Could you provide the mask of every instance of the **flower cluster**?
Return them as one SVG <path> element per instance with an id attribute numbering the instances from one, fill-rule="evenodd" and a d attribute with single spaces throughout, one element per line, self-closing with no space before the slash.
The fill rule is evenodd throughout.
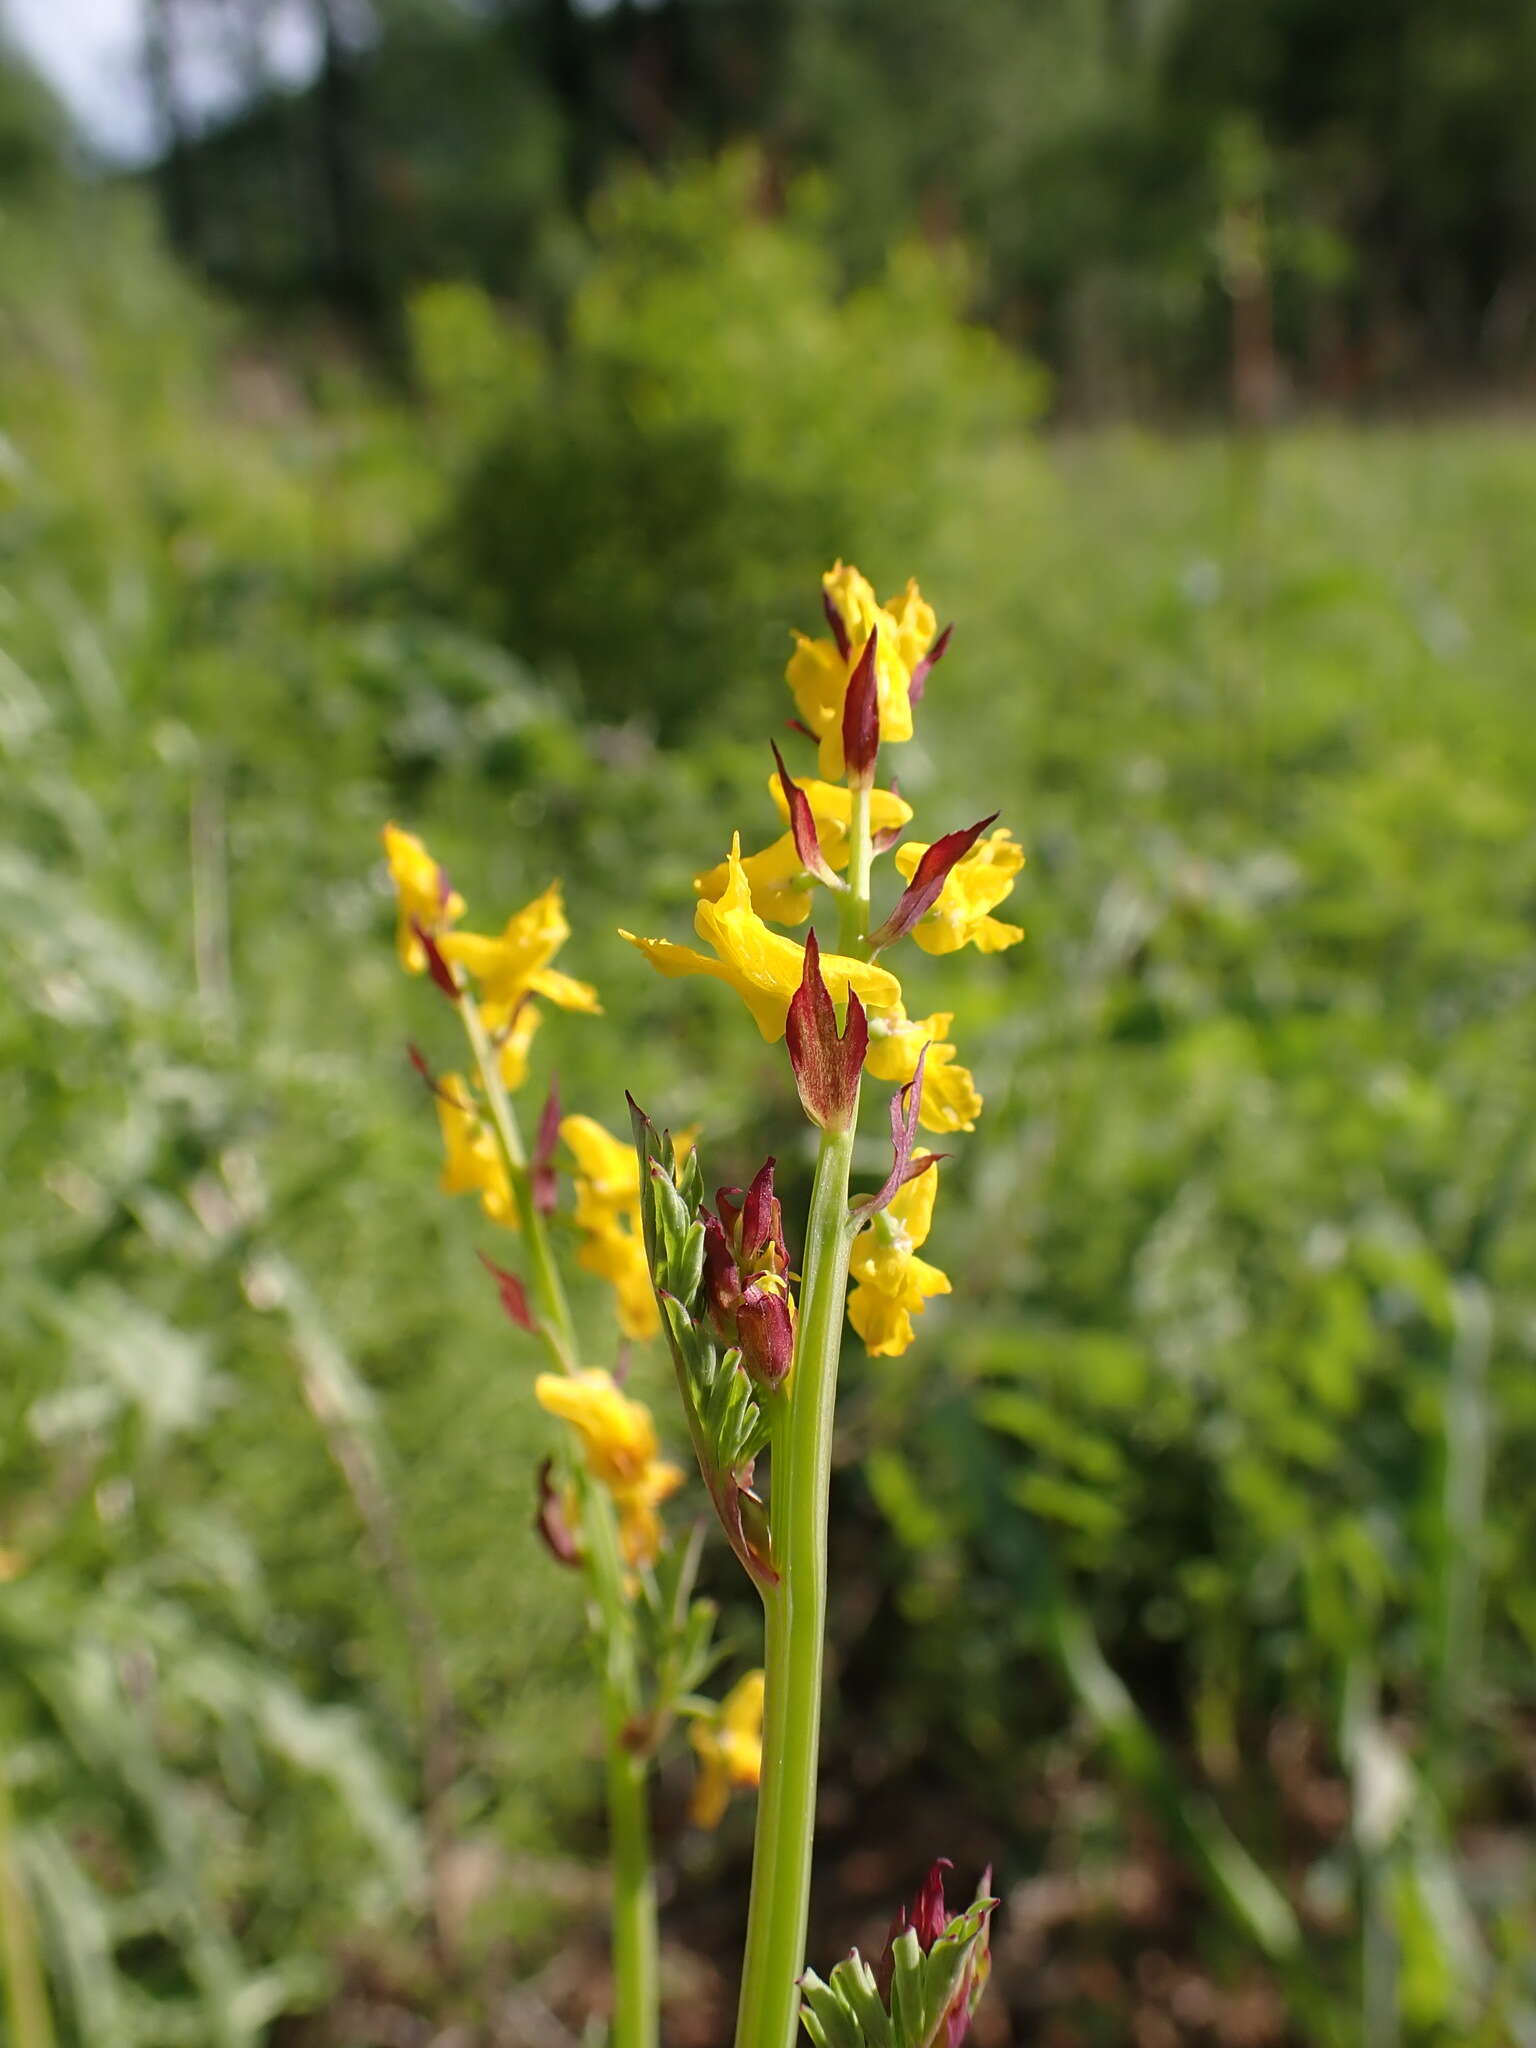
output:
<path id="1" fill-rule="evenodd" d="M 684 1482 L 682 1469 L 663 1455 L 653 1415 L 608 1369 L 583 1363 L 544 1226 L 560 1204 L 558 1164 L 568 1164 L 574 1199 L 568 1219 L 577 1239 L 576 1263 L 610 1284 L 620 1338 L 639 1342 L 656 1336 L 660 1319 L 639 1224 L 640 1180 L 636 1151 L 585 1113 L 561 1114 L 551 1087 L 530 1156 L 525 1154 L 511 1099 L 527 1081 L 530 1049 L 545 1004 L 590 1016 L 601 1013 L 596 990 L 552 965 L 570 935 L 559 883 L 552 883 L 491 936 L 462 928 L 467 905 L 420 839 L 390 823 L 382 836 L 397 903 L 397 952 L 407 972 L 428 975 L 459 1011 L 478 1078 L 454 1071 L 437 1076 L 414 1049 L 411 1058 L 434 1096 L 443 1144 L 442 1192 L 476 1196 L 487 1222 L 526 1235 L 534 1285 L 482 1255 L 509 1318 L 544 1343 L 555 1369 L 538 1374 L 533 1390 L 540 1406 L 569 1429 L 566 1452 L 539 1467 L 536 1527 L 556 1559 L 591 1572 L 601 1612 L 605 1569 L 598 1504 L 606 1502 L 615 1541 L 606 1627 L 628 1631 L 636 1604 L 644 1600 L 669 1547 L 660 1509 Z M 688 1600 L 692 1550 L 672 1553 L 681 1578 L 667 1587 L 660 1661 L 667 1681 L 647 1703 L 635 1679 L 625 1699 L 623 1727 L 650 1728 L 657 1741 L 686 1696 L 701 1765 L 696 1809 L 713 1825 L 732 1785 L 756 1782 L 748 1766 L 762 1694 L 761 1673 L 751 1674 L 718 1709 L 698 1701 L 690 1686 L 708 1668 L 713 1609 Z M 609 1642 L 610 1668 L 632 1666 L 633 1653 Z"/>
<path id="2" fill-rule="evenodd" d="M 709 976 L 736 989 L 766 1040 L 785 1037 L 806 1114 L 824 1130 L 851 1116 L 863 1073 L 916 1096 L 901 1120 L 940 1137 L 973 1130 L 984 1101 L 951 1039 L 952 1011 L 909 1016 L 901 984 L 880 955 L 909 934 L 922 952 L 940 958 L 965 946 L 996 953 L 1023 938 L 1022 929 L 997 917 L 1024 861 L 1023 849 L 991 818 L 933 841 L 899 841 L 914 812 L 897 791 L 874 786 L 879 747 L 913 737 L 913 710 L 949 641 L 915 583 L 881 606 L 859 570 L 840 562 L 822 579 L 829 638 L 799 636 L 786 672 L 804 733 L 817 742 L 817 777 L 794 779 L 777 750 L 769 791 L 788 830 L 747 856 L 736 833 L 726 860 L 696 876 L 695 931 L 710 950 L 622 932 L 664 976 Z M 860 1204 L 865 1229 L 853 1248 L 849 1318 L 873 1355 L 896 1355 L 914 1341 L 913 1317 L 951 1284 L 942 1270 L 916 1256 L 933 1222 L 936 1154 L 912 1150 L 909 1134 L 905 1156 L 880 1199 Z M 780 1349 L 791 1346 L 793 1306 L 783 1277 L 749 1304 Z M 770 927 L 805 925 L 820 888 L 839 911 L 840 950 L 822 950 L 813 930 L 803 944 Z M 873 923 L 868 900 L 870 863 L 894 848 L 893 864 L 905 887 L 884 921 Z M 762 1384 L 778 1383 L 738 1317 L 729 1337 Z M 710 1272 L 719 1256 L 719 1226 L 705 1220 Z"/>

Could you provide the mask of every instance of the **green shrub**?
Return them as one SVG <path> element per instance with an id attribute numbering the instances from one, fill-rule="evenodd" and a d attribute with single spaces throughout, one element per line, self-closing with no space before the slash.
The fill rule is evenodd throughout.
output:
<path id="1" fill-rule="evenodd" d="M 802 594 L 839 552 L 895 579 L 920 557 L 982 448 L 1023 429 L 1041 400 L 1040 376 L 962 315 L 965 269 L 957 257 L 914 245 L 898 250 L 876 282 L 845 291 L 815 185 L 794 186 L 778 213 L 768 210 L 760 162 L 743 154 L 660 181 L 638 173 L 619 180 L 593 209 L 591 265 L 572 302 L 563 348 L 548 353 L 541 378 L 519 380 L 496 430 L 470 462 L 441 550 L 445 577 L 487 627 L 537 662 L 574 667 L 591 708 L 607 720 L 647 713 L 674 729 L 776 663 Z"/>

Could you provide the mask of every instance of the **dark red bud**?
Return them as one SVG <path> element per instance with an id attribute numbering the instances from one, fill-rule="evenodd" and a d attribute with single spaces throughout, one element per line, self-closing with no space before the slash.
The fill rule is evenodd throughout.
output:
<path id="1" fill-rule="evenodd" d="M 578 1566 L 581 1561 L 581 1552 L 575 1535 L 566 1519 L 560 1496 L 553 1479 L 553 1460 L 547 1457 L 541 1463 L 538 1473 L 538 1503 L 534 1526 L 537 1533 L 558 1563 L 569 1566 Z"/>
<path id="2" fill-rule="evenodd" d="M 756 1384 L 770 1391 L 780 1386 L 788 1375 L 793 1360 L 793 1324 L 787 1299 L 777 1291 L 753 1283 L 745 1289 L 737 1315 L 737 1330 L 744 1368 Z"/>
<path id="3" fill-rule="evenodd" d="M 441 952 L 434 938 L 418 921 L 412 920 L 412 930 L 423 949 L 429 974 L 433 982 L 451 1001 L 458 1002 L 461 991 L 451 966 Z"/>
<path id="4" fill-rule="evenodd" d="M 536 1134 L 530 1169 L 531 1189 L 535 1207 L 542 1214 L 552 1214 L 558 1202 L 557 1181 L 553 1161 L 558 1141 L 561 1116 L 556 1077 L 552 1075 Z"/>
<path id="5" fill-rule="evenodd" d="M 852 782 L 863 787 L 872 787 L 880 735 L 879 701 L 876 677 L 879 629 L 877 625 L 871 631 L 849 680 L 843 707 L 842 736 L 845 767 Z"/>
<path id="6" fill-rule="evenodd" d="M 536 1325 L 523 1284 L 515 1275 L 500 1267 L 481 1251 L 477 1256 L 496 1282 L 502 1307 L 510 1319 L 529 1334 L 535 1331 Z"/>
<path id="7" fill-rule="evenodd" d="M 926 849 L 898 903 L 884 922 L 870 937 L 871 948 L 876 953 L 910 931 L 937 900 L 951 871 L 999 815 L 995 812 L 968 828 L 946 834 Z"/>
<path id="8" fill-rule="evenodd" d="M 782 1228 L 779 1205 L 774 1193 L 775 1158 L 769 1157 L 754 1178 L 746 1193 L 741 1212 L 740 1237 L 740 1253 L 743 1264 L 755 1264 L 769 1244 L 779 1242 Z"/>
<path id="9" fill-rule="evenodd" d="M 822 853 L 816 824 L 809 801 L 800 787 L 789 774 L 776 744 L 771 743 L 783 792 L 788 806 L 791 829 L 797 855 L 804 870 L 828 886 L 839 889 L 844 886 Z"/>
<path id="10" fill-rule="evenodd" d="M 841 658 L 846 662 L 849 656 L 850 648 L 846 626 L 841 613 L 830 592 L 823 587 L 822 599 L 824 614 Z"/>
<path id="11" fill-rule="evenodd" d="M 921 701 L 929 676 L 947 651 L 953 629 L 952 625 L 946 625 L 927 655 L 921 659 L 911 672 L 909 687 L 909 701 L 914 706 Z"/>
<path id="12" fill-rule="evenodd" d="M 704 1233 L 704 1279 L 706 1299 L 718 1333 L 725 1336 L 733 1329 L 742 1296 L 741 1276 L 724 1228 L 718 1219 L 706 1210 L 700 1215 Z"/>
<path id="13" fill-rule="evenodd" d="M 813 929 L 807 937 L 801 983 L 789 1004 L 786 1023 L 786 1043 L 798 1092 L 808 1118 L 822 1129 L 845 1131 L 852 1125 L 868 1043 L 867 1015 L 857 993 L 850 988 L 844 1030 L 838 1034 L 835 1007 L 819 967 L 819 943 Z"/>

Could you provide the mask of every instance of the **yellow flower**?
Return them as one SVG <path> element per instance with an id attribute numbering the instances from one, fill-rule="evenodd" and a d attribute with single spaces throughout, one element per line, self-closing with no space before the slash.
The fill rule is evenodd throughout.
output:
<path id="1" fill-rule="evenodd" d="M 741 863 L 749 882 L 753 908 L 762 919 L 789 925 L 803 924 L 811 914 L 813 899 L 792 832 L 787 832 L 759 852 L 744 857 Z M 809 778 L 800 784 L 810 804 L 823 854 L 831 868 L 842 870 L 850 860 L 851 793 L 846 787 Z M 875 832 L 902 826 L 912 817 L 911 807 L 890 791 L 872 791 L 871 826 Z M 723 862 L 694 878 L 694 890 L 707 901 L 717 901 L 729 884 L 729 862 Z M 776 774 L 769 786 L 782 815 L 788 819 L 788 803 Z"/>
<path id="2" fill-rule="evenodd" d="M 998 920 L 989 914 L 1007 898 L 1026 857 L 1006 827 L 1000 827 L 977 845 L 953 867 L 936 902 L 912 930 L 918 946 L 932 955 L 945 955 L 971 942 L 983 953 L 1000 951 L 1024 938 L 1023 929 Z M 903 878 L 909 882 L 927 846 L 910 842 L 896 849 L 894 861 Z"/>
<path id="3" fill-rule="evenodd" d="M 823 848 L 840 839 L 845 853 L 852 813 L 852 792 L 843 784 L 812 778 L 796 778 L 822 833 Z M 873 832 L 900 829 L 913 817 L 912 807 L 894 792 L 875 788 L 870 791 L 870 824 Z M 775 773 L 768 780 L 769 793 L 782 817 L 788 822 L 789 808 L 779 776 Z"/>
<path id="4" fill-rule="evenodd" d="M 762 1757 L 762 1722 L 765 1686 L 765 1674 L 760 1669 L 747 1674 L 730 1691 L 714 1715 L 694 1720 L 689 1737 L 700 1763 L 691 1803 L 690 1817 L 696 1825 L 714 1829 L 722 1819 L 733 1788 L 754 1789 L 760 1781 Z"/>
<path id="5" fill-rule="evenodd" d="M 872 1356 L 896 1356 L 905 1351 L 914 1339 L 912 1316 L 923 1311 L 929 1298 L 952 1291 L 948 1275 L 914 1255 L 929 1234 L 936 1191 L 936 1168 L 906 1183 L 854 1243 L 849 1275 L 856 1283 L 848 1298 L 848 1316 Z"/>
<path id="6" fill-rule="evenodd" d="M 575 1113 L 562 1118 L 558 1134 L 576 1158 L 578 1173 L 578 1190 L 585 1188 L 593 1203 L 611 1217 L 638 1213 L 639 1201 L 639 1173 L 637 1156 L 633 1144 L 619 1141 L 592 1117 Z"/>
<path id="7" fill-rule="evenodd" d="M 969 1070 L 956 1062 L 956 1048 L 947 1041 L 954 1013 L 935 1013 L 921 1020 L 909 1020 L 900 1004 L 894 1010 L 871 1012 L 869 1019 L 870 1041 L 866 1067 L 873 1077 L 904 1086 L 912 1080 L 922 1048 L 928 1046 L 919 1105 L 919 1122 L 923 1128 L 936 1134 L 971 1130 L 984 1104 Z"/>
<path id="8" fill-rule="evenodd" d="M 877 629 L 876 680 L 882 742 L 901 742 L 912 738 L 913 726 L 910 698 L 912 671 L 933 642 L 936 618 L 913 581 L 884 607 L 877 604 L 872 587 L 856 568 L 839 563 L 823 577 L 823 587 L 842 621 L 849 652 L 845 658 L 833 639 L 813 640 L 796 633 L 796 647 L 785 672 L 802 719 L 820 742 L 819 765 L 821 776 L 833 780 L 844 772 L 841 725 L 848 679 L 871 631 Z"/>
<path id="9" fill-rule="evenodd" d="M 659 1330 L 659 1318 L 642 1240 L 639 1234 L 639 1168 L 634 1146 L 620 1142 L 593 1118 L 575 1113 L 561 1120 L 560 1135 L 577 1160 L 575 1222 L 585 1236 L 577 1258 L 582 1267 L 609 1281 L 615 1290 L 618 1319 L 624 1335 L 635 1340 L 646 1340 Z"/>
<path id="10" fill-rule="evenodd" d="M 487 1012 L 505 1021 L 528 994 L 541 995 L 563 1008 L 595 1014 L 601 1011 L 595 989 L 547 965 L 570 935 L 558 881 L 510 918 L 499 938 L 468 932 L 451 934 L 441 942 L 445 957 L 463 966 L 475 980 Z"/>
<path id="11" fill-rule="evenodd" d="M 786 833 L 759 852 L 742 857 L 741 866 L 747 878 L 753 909 L 760 918 L 787 925 L 799 925 L 809 918 L 814 902 L 792 833 Z M 693 878 L 695 891 L 704 901 L 717 901 L 729 885 L 730 867 L 728 860 Z M 846 833 L 838 847 L 827 836 L 822 839 L 823 852 L 833 867 L 846 867 L 849 858 Z"/>
<path id="12" fill-rule="evenodd" d="M 464 914 L 465 900 L 448 886 L 446 875 L 419 839 L 391 822 L 383 827 L 382 837 L 390 874 L 398 901 L 397 952 L 402 965 L 411 973 L 421 973 L 426 967 L 426 953 L 413 927 L 419 925 L 433 936 Z"/>
<path id="13" fill-rule="evenodd" d="M 511 1009 L 497 1005 L 486 1005 L 482 1012 L 482 1018 L 496 1048 L 501 1079 L 509 1091 L 517 1091 L 527 1078 L 529 1049 L 533 1037 L 542 1020 L 542 1013 L 532 1000 L 526 999 Z"/>
<path id="14" fill-rule="evenodd" d="M 442 1076 L 435 1097 L 446 1156 L 440 1183 L 443 1194 L 477 1193 L 487 1219 L 516 1229 L 518 1219 L 513 1195 L 504 1162 L 492 1133 L 484 1123 L 463 1078 L 455 1073 Z"/>
<path id="15" fill-rule="evenodd" d="M 608 1220 L 597 1227 L 588 1229 L 577 1255 L 577 1264 L 608 1281 L 615 1291 L 617 1317 L 624 1336 L 639 1342 L 654 1336 L 661 1326 L 643 1241 L 634 1229 Z M 577 1223 L 582 1224 L 582 1208 L 578 1199 Z"/>
<path id="16" fill-rule="evenodd" d="M 726 888 L 717 902 L 700 901 L 695 912 L 695 931 L 713 947 L 715 958 L 667 940 L 642 938 L 622 929 L 619 934 L 642 951 L 658 971 L 670 979 L 699 974 L 723 980 L 742 996 L 765 1040 L 783 1037 L 788 1004 L 803 978 L 803 947 L 770 931 L 752 907 L 750 887 L 741 858 L 739 835 L 733 839 Z M 866 1004 L 890 1008 L 900 1001 L 900 984 L 885 969 L 838 955 L 821 955 L 822 976 L 835 1002 L 844 1003 L 851 985 Z"/>
<path id="17" fill-rule="evenodd" d="M 573 1374 L 540 1374 L 535 1383 L 535 1396 L 544 1410 L 572 1424 L 582 1439 L 589 1473 L 612 1495 L 619 1513 L 621 1541 L 627 1562 L 635 1569 L 654 1561 L 660 1547 L 661 1525 L 655 1509 L 683 1483 L 681 1469 L 661 1459 L 653 1418 L 644 1404 L 623 1394 L 606 1370 L 587 1368 Z"/>

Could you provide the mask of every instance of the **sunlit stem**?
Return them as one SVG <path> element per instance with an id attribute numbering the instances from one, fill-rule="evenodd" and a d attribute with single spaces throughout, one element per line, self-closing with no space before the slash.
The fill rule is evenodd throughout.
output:
<path id="1" fill-rule="evenodd" d="M 655 2048 L 658 2040 L 658 1944 L 656 1898 L 647 1799 L 647 1760 L 631 1741 L 642 1706 L 632 1618 L 614 1504 L 606 1491 L 580 1474 L 578 1485 L 587 1570 L 602 1626 L 606 1775 L 612 1885 L 612 1955 L 615 1991 L 612 2048 Z M 465 989 L 458 1003 L 521 1224 L 539 1333 L 558 1369 L 575 1372 L 579 1354 L 574 1324 L 544 1218 L 537 1205 L 525 1147 L 493 1047 L 473 995 Z"/>
<path id="2" fill-rule="evenodd" d="M 766 1591 L 763 1756 L 746 1945 L 736 2048 L 794 2048 L 807 1934 L 817 1787 L 827 1591 L 827 1527 L 835 1402 L 851 1245 L 848 1199 L 857 1105 L 847 1131 L 821 1134 L 806 1234 L 803 1281 L 789 1394 L 772 1443 L 772 1527 L 779 1583 Z M 842 951 L 867 958 L 870 862 L 869 791 L 853 791 L 848 891 L 839 900 Z"/>

